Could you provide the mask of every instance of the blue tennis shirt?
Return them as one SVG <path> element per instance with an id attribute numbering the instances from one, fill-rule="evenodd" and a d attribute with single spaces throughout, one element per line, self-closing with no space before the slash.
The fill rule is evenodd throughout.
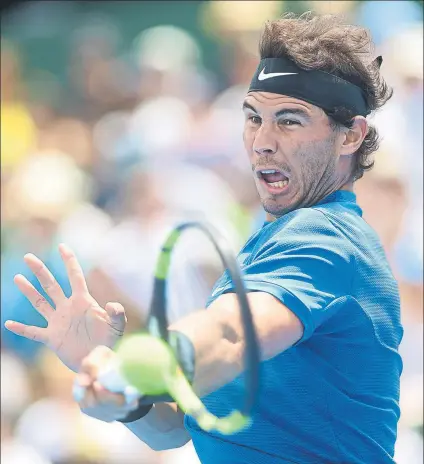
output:
<path id="1" fill-rule="evenodd" d="M 186 416 L 185 423 L 202 464 L 267 464 L 290 463 L 313 464 L 325 463 L 378 464 L 394 463 L 393 457 L 399 416 L 399 392 L 402 363 L 398 349 L 403 333 L 400 318 L 400 304 L 397 284 L 388 265 L 384 251 L 375 233 L 363 219 L 354 192 L 337 191 L 312 207 L 299 209 L 265 225 L 250 238 L 238 256 L 248 290 L 267 292 L 279 300 L 298 316 L 304 327 L 303 338 L 288 350 L 261 364 L 261 391 L 259 404 L 251 427 L 237 434 L 228 436 L 202 431 L 192 417 Z M 245 387 L 241 376 L 203 399 L 210 411 L 221 417 L 241 406 Z M 208 305 L 223 293 L 232 291 L 231 279 L 225 272 L 216 284 Z"/>

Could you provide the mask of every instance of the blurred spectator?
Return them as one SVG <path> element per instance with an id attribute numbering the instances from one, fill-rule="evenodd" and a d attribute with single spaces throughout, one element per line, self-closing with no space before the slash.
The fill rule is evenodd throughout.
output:
<path id="1" fill-rule="evenodd" d="M 2 403 L 1 414 L 2 420 L 9 424 L 13 424 L 19 416 L 32 400 L 32 393 L 29 375 L 25 364 L 17 357 L 5 351 L 1 351 L 1 367 L 2 371 L 1 384 L 1 405 Z M 3 431 L 7 434 L 7 426 Z"/>
<path id="2" fill-rule="evenodd" d="M 18 49 L 3 38 L 1 40 L 1 153 L 2 177 L 19 164 L 27 156 L 29 151 L 33 149 L 36 142 L 36 129 L 33 118 L 24 104 L 25 90 L 21 78 L 21 64 Z"/>
<path id="3" fill-rule="evenodd" d="M 107 112 L 126 107 L 132 107 L 137 96 L 137 82 L 138 78 L 136 70 L 125 58 L 119 55 L 118 49 L 122 38 L 121 33 L 114 22 L 101 16 L 88 16 L 84 23 L 71 34 L 70 41 L 70 55 L 68 71 L 72 89 L 74 93 L 73 98 L 67 102 L 68 108 L 77 116 L 89 121 L 96 120 Z"/>

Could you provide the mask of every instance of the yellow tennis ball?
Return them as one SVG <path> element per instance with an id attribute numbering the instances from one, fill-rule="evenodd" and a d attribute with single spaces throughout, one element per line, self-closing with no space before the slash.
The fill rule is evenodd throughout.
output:
<path id="1" fill-rule="evenodd" d="M 147 334 L 134 334 L 126 337 L 117 345 L 116 352 L 120 360 L 121 366 L 121 373 L 129 383 L 138 389 L 143 395 L 160 395 L 168 392 L 167 380 L 175 375 L 178 365 L 174 355 L 170 347 L 162 340 Z"/>

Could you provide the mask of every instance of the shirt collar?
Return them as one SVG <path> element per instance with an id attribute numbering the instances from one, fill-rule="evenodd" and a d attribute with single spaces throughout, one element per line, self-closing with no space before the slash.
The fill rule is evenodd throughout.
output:
<path id="1" fill-rule="evenodd" d="M 323 199 L 317 203 L 312 206 L 314 206 L 335 202 L 348 202 L 357 204 L 356 203 L 356 195 L 353 191 L 343 190 L 339 190 L 330 194 Z M 266 220 L 263 224 L 263 228 L 267 225 L 273 223 Z"/>
<path id="2" fill-rule="evenodd" d="M 356 203 L 356 195 L 354 192 L 346 190 L 338 190 L 329 195 L 313 206 L 334 202 L 352 202 Z"/>

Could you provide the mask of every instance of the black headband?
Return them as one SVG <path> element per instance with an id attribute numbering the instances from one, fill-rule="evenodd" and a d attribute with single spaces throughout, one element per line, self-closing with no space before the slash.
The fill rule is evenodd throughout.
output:
<path id="1" fill-rule="evenodd" d="M 261 60 L 249 87 L 249 92 L 260 91 L 280 94 L 293 97 L 313 104 L 332 114 L 337 109 L 343 108 L 351 111 L 353 115 L 367 116 L 371 112 L 367 105 L 365 97 L 361 89 L 357 86 L 335 75 L 320 70 L 305 70 L 299 67 L 292 61 L 287 58 L 268 58 Z"/>

